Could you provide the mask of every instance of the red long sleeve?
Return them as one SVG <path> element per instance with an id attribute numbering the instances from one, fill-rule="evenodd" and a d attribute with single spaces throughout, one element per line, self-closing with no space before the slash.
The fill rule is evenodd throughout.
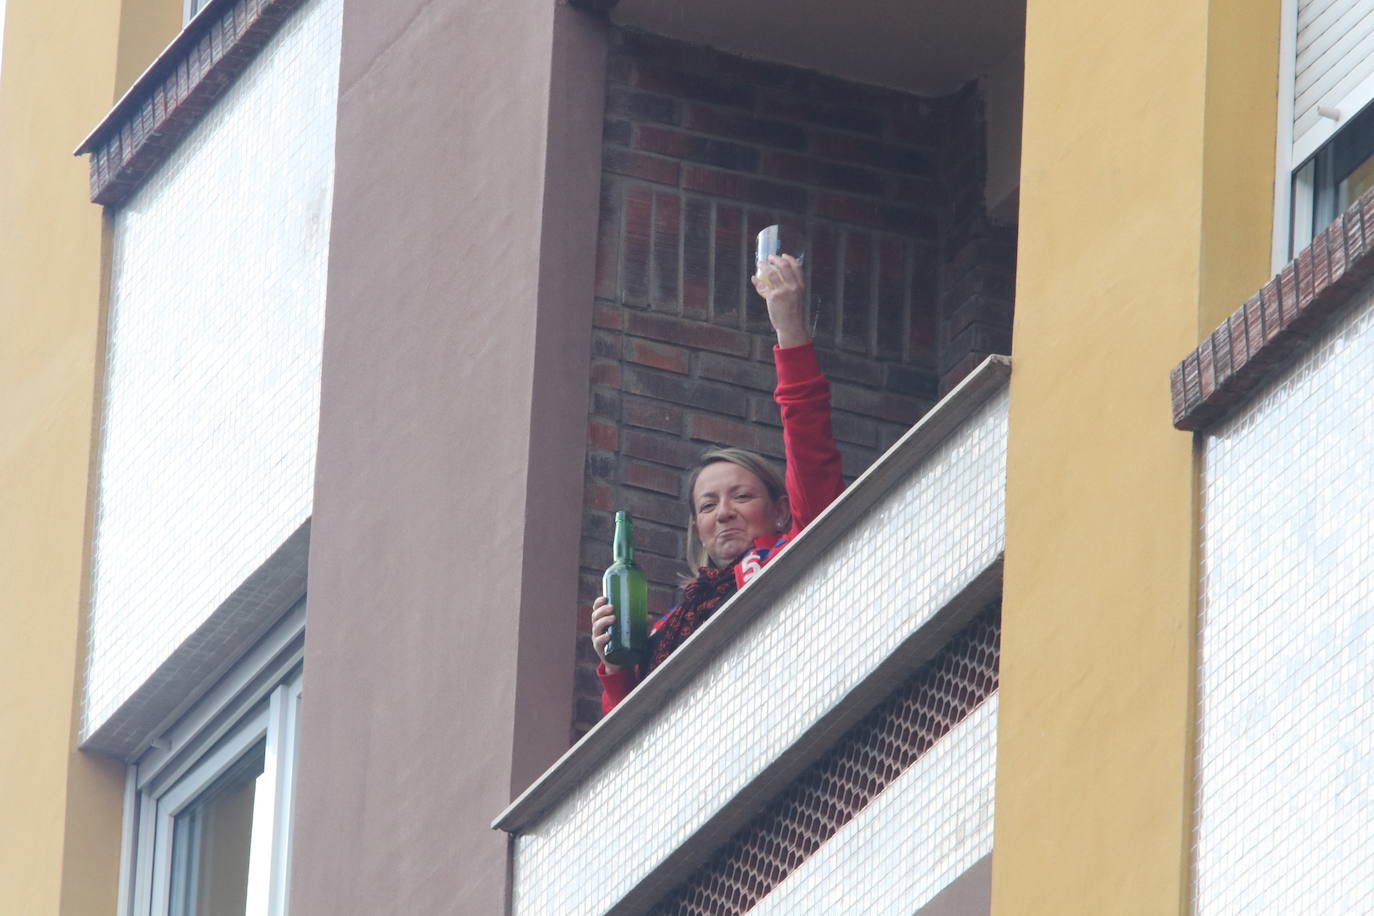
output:
<path id="1" fill-rule="evenodd" d="M 792 516 L 792 527 L 783 541 L 788 540 L 818 516 L 843 490 L 841 459 L 833 438 L 830 415 L 830 385 L 820 370 L 813 345 L 808 343 L 788 348 L 773 347 L 778 381 L 774 395 L 781 412 L 786 460 L 785 480 Z M 603 715 L 615 707 L 639 682 L 638 668 L 622 668 L 613 674 L 606 674 L 604 663 L 595 669 L 603 688 L 602 701 Z"/>

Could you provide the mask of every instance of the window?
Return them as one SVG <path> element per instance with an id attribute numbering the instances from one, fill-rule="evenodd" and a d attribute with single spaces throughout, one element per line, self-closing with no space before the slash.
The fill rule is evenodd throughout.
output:
<path id="1" fill-rule="evenodd" d="M 1325 226 L 1365 192 L 1374 186 L 1374 106 L 1370 106 L 1356 116 L 1293 174 L 1292 241 L 1290 252 L 1297 252 L 1310 243 L 1316 231 Z"/>
<path id="2" fill-rule="evenodd" d="M 121 916 L 283 916 L 286 912 L 290 858 L 290 822 L 301 695 L 304 605 L 303 601 L 162 736 L 155 740 L 128 770 L 121 886 Z"/>
<path id="3" fill-rule="evenodd" d="M 1315 234 L 1372 183 L 1369 157 L 1374 149 L 1369 107 L 1374 98 L 1374 3 L 1369 0 L 1282 0 L 1279 60 L 1280 87 L 1276 158 L 1273 264 L 1276 271 L 1310 242 Z"/>

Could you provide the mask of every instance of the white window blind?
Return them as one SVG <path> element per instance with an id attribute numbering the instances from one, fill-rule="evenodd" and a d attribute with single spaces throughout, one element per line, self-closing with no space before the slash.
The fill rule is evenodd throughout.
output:
<path id="1" fill-rule="evenodd" d="M 1307 158 L 1374 97 L 1374 0 L 1298 0 L 1295 69 L 1293 93 L 1292 163 L 1295 167 Z"/>

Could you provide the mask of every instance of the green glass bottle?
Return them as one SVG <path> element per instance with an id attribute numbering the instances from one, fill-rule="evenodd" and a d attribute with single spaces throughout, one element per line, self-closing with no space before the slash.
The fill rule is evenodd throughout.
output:
<path id="1" fill-rule="evenodd" d="M 616 515 L 612 565 L 606 571 L 603 578 L 603 592 L 615 609 L 615 621 L 609 629 L 610 638 L 605 647 L 605 658 L 608 663 L 622 667 L 641 663 L 648 658 L 647 583 L 643 573 L 634 563 L 633 528 L 629 514 L 620 510 Z"/>

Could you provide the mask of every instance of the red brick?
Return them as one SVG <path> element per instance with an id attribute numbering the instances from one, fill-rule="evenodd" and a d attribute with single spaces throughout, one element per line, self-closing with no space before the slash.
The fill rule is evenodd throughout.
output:
<path id="1" fill-rule="evenodd" d="M 1359 257 L 1361 261 L 1366 260 L 1374 251 L 1374 231 L 1370 231 L 1374 225 L 1374 188 L 1365 192 L 1358 201 L 1361 227 L 1361 244 L 1359 250 Z M 1347 257 L 1349 262 L 1352 255 L 1348 252 Z M 1356 209 L 1353 205 L 1350 209 Z"/>
<path id="2" fill-rule="evenodd" d="M 685 566 L 682 560 L 675 557 L 665 557 L 645 552 L 637 552 L 636 561 L 650 581 L 665 582 L 673 581 L 675 577 L 686 572 Z M 679 516 L 679 521 L 685 524 L 687 517 L 685 502 L 682 511 Z"/>
<path id="3" fill-rule="evenodd" d="M 1343 291 L 1346 287 L 1346 252 L 1345 245 L 1346 231 L 1344 215 L 1338 217 L 1326 231 L 1328 260 L 1331 286 Z"/>
<path id="4" fill-rule="evenodd" d="M 1291 316 L 1285 314 L 1285 324 L 1290 323 L 1310 307 L 1314 293 L 1313 258 L 1317 241 L 1315 238 L 1313 243 L 1303 250 L 1296 260 L 1297 292 Z M 1321 237 L 1319 233 L 1317 239 Z"/>
<path id="5" fill-rule="evenodd" d="M 754 264 L 756 248 L 756 239 L 759 232 L 777 222 L 771 213 L 751 209 L 746 216 L 744 240 L 747 247 L 741 268 L 747 275 L 744 285 L 744 329 L 761 335 L 760 339 L 773 339 L 773 329 L 768 315 L 766 301 L 759 295 L 750 278 L 757 272 Z M 788 252 L 793 254 L 804 253 L 804 249 L 794 252 Z"/>
<path id="6" fill-rule="evenodd" d="M 1196 351 L 1186 357 L 1184 361 L 1184 387 L 1185 413 L 1192 414 L 1202 402 L 1199 361 Z"/>
<path id="7" fill-rule="evenodd" d="M 839 295 L 839 233 L 832 227 L 822 224 L 811 224 L 808 243 L 810 250 L 807 254 L 810 286 L 809 295 L 813 338 L 819 345 L 832 341 L 835 327 L 835 308 Z"/>
<path id="8" fill-rule="evenodd" d="M 616 330 L 622 329 L 624 324 L 624 309 L 616 303 L 599 301 L 594 303 L 593 314 L 593 326 L 597 328 Z"/>
<path id="9" fill-rule="evenodd" d="M 751 115 L 723 112 L 703 105 L 693 104 L 688 107 L 684 123 L 688 128 L 745 142 L 754 143 L 794 150 L 802 149 L 807 142 L 806 131 L 797 125 Z"/>
<path id="10" fill-rule="evenodd" d="M 1299 284 L 1297 260 L 1292 260 L 1281 270 L 1279 285 L 1280 293 L 1279 330 L 1288 326 L 1296 316 L 1298 311 L 1298 290 Z M 1266 338 L 1271 341 L 1274 337 L 1266 332 Z M 1266 312 L 1266 331 L 1268 332 L 1267 316 Z"/>
<path id="11" fill-rule="evenodd" d="M 636 336 L 659 340 L 691 348 L 743 356 L 750 352 L 750 337 L 742 332 L 713 325 L 666 316 L 631 311 L 627 315 L 626 330 Z"/>
<path id="12" fill-rule="evenodd" d="M 1328 231 L 1322 231 L 1317 235 L 1311 247 L 1311 295 L 1307 303 L 1300 302 L 1300 308 L 1305 309 L 1309 307 L 1312 299 L 1323 296 L 1331 282 L 1330 273 L 1330 263 L 1328 243 Z"/>
<path id="13" fill-rule="evenodd" d="M 1183 378 L 1185 365 L 1181 362 L 1170 371 L 1170 385 L 1173 422 L 1177 427 L 1183 421 L 1186 415 L 1186 410 Z"/>
<path id="14" fill-rule="evenodd" d="M 905 317 L 908 312 L 906 296 L 906 259 L 904 242 L 888 236 L 880 238 L 878 248 L 878 284 L 876 292 L 876 354 L 883 359 L 898 360 L 902 358 Z"/>
<path id="15" fill-rule="evenodd" d="M 684 237 L 681 303 L 683 316 L 703 319 L 708 317 L 709 292 L 711 279 L 712 225 L 712 204 L 708 200 L 694 196 L 687 199 L 684 206 Z"/>
<path id="16" fill-rule="evenodd" d="M 737 207 L 717 204 L 714 237 L 714 261 L 711 306 L 712 317 L 718 323 L 736 327 L 740 325 L 743 302 L 744 262 L 743 211 Z"/>
<path id="17" fill-rule="evenodd" d="M 1371 274 L 1371 266 L 1363 256 L 1366 251 L 1363 228 L 1366 223 L 1363 215 L 1361 202 L 1357 201 L 1348 208 L 1343 217 L 1345 229 L 1345 271 L 1348 281 L 1355 283 L 1361 282 Z"/>
<path id="18" fill-rule="evenodd" d="M 1281 319 L 1282 314 L 1281 309 L 1282 273 L 1261 288 L 1260 295 L 1262 304 L 1263 334 L 1260 344 L 1267 344 L 1276 338 L 1282 326 Z M 1259 348 L 1252 342 L 1251 348 L 1252 358 Z"/>
<path id="19" fill-rule="evenodd" d="M 932 209 L 940 208 L 946 204 L 946 192 L 942 184 L 936 180 L 925 178 L 901 177 L 895 181 L 892 199 L 897 202 Z"/>
<path id="20" fill-rule="evenodd" d="M 618 387 L 621 382 L 620 365 L 615 362 L 594 360 L 591 366 L 590 377 L 591 383 Z"/>
<path id="21" fill-rule="evenodd" d="M 718 413 L 742 416 L 747 414 L 747 395 L 735 387 L 631 365 L 625 367 L 623 372 L 624 390 L 629 393 L 648 396 L 690 407 L 696 407 Z"/>
<path id="22" fill-rule="evenodd" d="M 583 539 L 580 544 L 579 559 L 581 566 L 596 569 L 604 569 L 610 566 L 613 561 L 611 545 L 598 541 L 587 539 Z"/>
<path id="23" fill-rule="evenodd" d="M 628 425 L 647 428 L 676 434 L 682 432 L 683 422 L 683 411 L 680 407 L 649 399 L 625 398 L 622 409 L 624 422 Z"/>
<path id="24" fill-rule="evenodd" d="M 621 204 L 617 185 L 606 182 L 601 191 L 595 272 L 595 296 L 611 299 L 617 298 L 619 290 L 618 270 L 620 253 L 621 215 Z"/>
<path id="25" fill-rule="evenodd" d="M 666 557 L 676 557 L 681 555 L 683 547 L 684 530 L 681 526 L 681 521 L 677 520 L 667 525 L 661 525 L 645 520 L 636 520 L 634 532 L 636 549 L 649 551 Z M 612 537 L 613 525 L 608 527 L 605 539 L 609 542 Z M 684 505 L 682 515 L 685 520 L 686 508 Z"/>
<path id="26" fill-rule="evenodd" d="M 873 261 L 872 239 L 867 233 L 850 232 L 847 237 L 845 251 L 843 297 L 839 345 L 860 352 L 870 352 L 872 293 Z"/>
<path id="27" fill-rule="evenodd" d="M 676 306 L 679 301 L 679 281 L 682 210 L 680 198 L 676 194 L 657 191 L 654 195 L 654 229 L 652 251 L 652 279 L 653 303 L 656 308 L 668 305 Z"/>
<path id="28" fill-rule="evenodd" d="M 622 432 L 622 454 L 682 469 L 694 466 L 699 458 L 701 451 L 700 447 L 681 439 L 643 430 L 627 429 Z"/>
<path id="29" fill-rule="evenodd" d="M 1249 360 L 1248 340 L 1246 326 L 1246 308 L 1244 305 L 1230 316 L 1228 320 L 1232 359 L 1232 373 L 1239 373 Z"/>
<path id="30" fill-rule="evenodd" d="M 640 124 L 635 127 L 633 145 L 635 149 L 678 159 L 686 158 L 688 146 L 688 136 L 680 131 L 659 127 Z"/>
<path id="31" fill-rule="evenodd" d="M 924 413 L 925 404 L 919 400 L 886 392 L 878 392 L 836 381 L 832 386 L 832 402 L 837 409 L 846 410 L 891 422 L 910 425 Z"/>
<path id="32" fill-rule="evenodd" d="M 752 87 L 731 81 L 676 70 L 657 64 L 641 63 L 638 69 L 636 84 L 641 88 L 682 98 L 693 99 L 720 105 L 728 105 L 747 109 L 753 107 L 755 95 Z"/>
<path id="33" fill-rule="evenodd" d="M 584 506 L 590 510 L 614 511 L 615 501 L 614 489 L 609 485 L 597 483 L 587 483 L 584 488 Z"/>
<path id="34" fill-rule="evenodd" d="M 603 165 L 606 171 L 661 184 L 676 186 L 679 182 L 681 167 L 680 163 L 674 160 L 645 153 L 611 147 L 605 147 L 603 154 Z"/>
<path id="35" fill-rule="evenodd" d="M 655 368 L 685 374 L 689 371 L 689 354 L 687 350 L 678 347 L 627 337 L 624 340 L 624 358 L 628 361 Z"/>
<path id="36" fill-rule="evenodd" d="M 832 411 L 832 431 L 836 440 L 866 447 L 875 447 L 878 443 L 879 423 L 871 417 L 856 415 L 841 411 Z M 893 424 L 890 428 L 905 431 L 909 423 Z"/>
<path id="37" fill-rule="evenodd" d="M 771 392 L 776 384 L 776 374 L 772 366 L 751 360 L 712 353 L 699 353 L 697 357 L 697 368 L 701 378 L 725 382 L 736 386 L 754 389 L 758 391 Z"/>
<path id="38" fill-rule="evenodd" d="M 687 190 L 797 213 L 805 212 L 809 196 L 806 189 L 765 180 L 733 172 L 690 165 L 683 170 L 681 186 Z"/>
<path id="39" fill-rule="evenodd" d="M 866 355 L 848 354 L 831 348 L 821 347 L 817 349 L 818 361 L 825 375 L 832 380 L 851 381 L 874 387 L 881 387 L 884 377 L 884 365 Z"/>
<path id="40" fill-rule="evenodd" d="M 811 183 L 813 173 L 814 161 L 802 155 L 783 152 L 766 152 L 761 165 L 761 171 L 765 175 L 787 181 L 802 183 Z"/>
<path id="41" fill-rule="evenodd" d="M 635 461 L 628 461 L 625 468 L 625 480 L 628 485 L 656 491 L 675 498 L 681 494 L 682 473 L 661 466 Z"/>
<path id="42" fill-rule="evenodd" d="M 909 346 L 910 356 L 933 352 L 937 344 L 937 330 L 939 287 L 939 259 L 936 250 L 917 243 L 912 250 Z"/>
<path id="43" fill-rule="evenodd" d="M 648 491 L 626 487 L 621 489 L 619 496 L 619 507 L 637 519 L 645 519 L 671 525 L 683 523 L 686 516 L 686 507 L 679 500 Z"/>
<path id="44" fill-rule="evenodd" d="M 634 91 L 612 85 L 607 94 L 605 112 L 608 117 L 626 118 L 635 122 L 650 121 L 675 125 L 680 123 L 680 104 L 678 100 L 660 95 Z"/>
<path id="45" fill-rule="evenodd" d="M 652 233 L 652 194 L 647 188 L 633 187 L 625 191 L 623 218 L 621 270 L 622 271 L 621 292 L 624 301 L 634 304 L 645 305 L 648 300 L 648 280 Z"/>
<path id="46" fill-rule="evenodd" d="M 869 167 L 933 178 L 937 172 L 934 154 L 929 150 L 885 143 L 846 134 L 817 131 L 813 139 L 812 152 L 820 157 L 861 164 Z"/>
<path id="47" fill-rule="evenodd" d="M 827 128 L 858 132 L 877 136 L 883 131 L 885 120 L 882 116 L 852 105 L 836 105 L 820 103 L 799 95 L 770 92 L 760 94 L 759 99 L 760 110 L 767 110 L 772 116 L 797 120 Z"/>
<path id="48" fill-rule="evenodd" d="M 1209 337 L 1203 340 L 1196 351 L 1198 358 L 1200 391 L 1203 400 L 1210 399 L 1216 390 L 1215 362 L 1211 338 Z"/>
<path id="49" fill-rule="evenodd" d="M 1265 341 L 1264 324 L 1264 307 L 1262 292 L 1254 295 L 1245 303 L 1244 308 L 1246 327 L 1246 336 L 1247 362 L 1253 364 L 1260 360 Z"/>
<path id="50" fill-rule="evenodd" d="M 688 434 L 691 439 L 720 445 L 745 448 L 762 454 L 780 457 L 784 454 L 781 435 L 750 423 L 744 423 L 707 415 L 696 414 L 688 416 Z"/>
<path id="51" fill-rule="evenodd" d="M 794 92 L 803 88 L 809 72 L 785 65 L 761 62 L 722 53 L 718 58 L 717 71 L 720 76 L 736 81 L 745 82 L 774 89 L 779 89 Z"/>
<path id="52" fill-rule="evenodd" d="M 593 419 L 589 424 L 588 445 L 593 448 L 615 451 L 618 446 L 618 431 L 615 424 Z"/>
<path id="53" fill-rule="evenodd" d="M 1211 336 L 1215 362 L 1216 388 L 1220 391 L 1227 388 L 1233 373 L 1230 331 L 1230 323 L 1224 320 Z"/>
<path id="54" fill-rule="evenodd" d="M 821 193 L 816 196 L 816 215 L 824 218 L 870 226 L 880 225 L 879 208 L 877 201 L 830 193 Z"/>

